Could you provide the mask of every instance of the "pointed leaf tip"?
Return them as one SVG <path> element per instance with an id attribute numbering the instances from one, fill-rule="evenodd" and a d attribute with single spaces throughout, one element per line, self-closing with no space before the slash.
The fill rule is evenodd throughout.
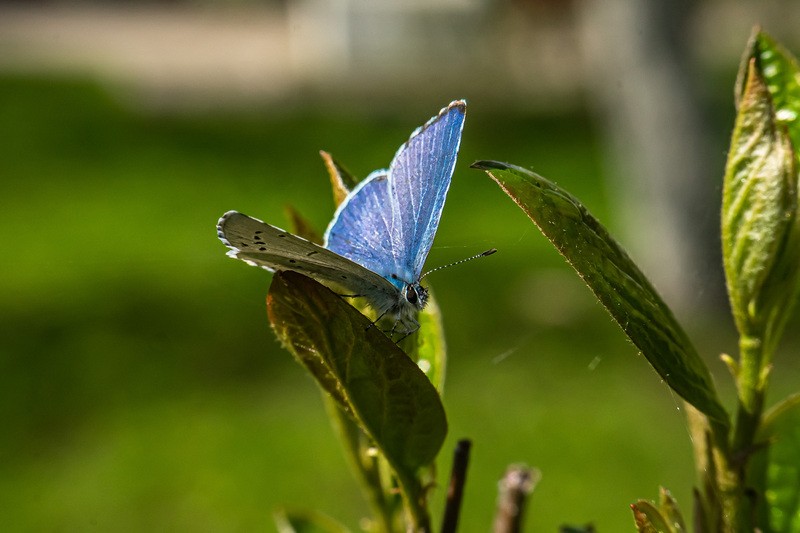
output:
<path id="1" fill-rule="evenodd" d="M 800 222 L 797 215 L 797 178 L 796 157 L 786 128 L 778 122 L 774 98 L 776 91 L 765 78 L 762 70 L 765 53 L 761 51 L 757 57 L 751 57 L 747 63 L 747 72 L 742 90 L 723 183 L 722 230 L 723 259 L 730 301 L 737 327 L 742 335 L 763 339 L 770 352 L 779 337 L 798 288 L 800 257 Z M 774 54 L 766 55 L 774 61 Z"/>
<path id="2" fill-rule="evenodd" d="M 510 166 L 509 164 L 496 161 L 488 160 L 479 160 L 472 163 L 469 168 L 472 168 L 482 170 L 500 169 L 500 170 L 508 168 Z"/>
<path id="3" fill-rule="evenodd" d="M 717 397 L 709 371 L 680 325 L 653 286 L 627 254 L 602 225 L 574 196 L 537 174 L 517 166 L 496 161 L 477 161 L 472 167 L 484 170 L 529 217 L 575 270 L 634 344 L 668 385 L 687 401 L 703 413 L 725 425 L 729 424 L 727 414 Z"/>

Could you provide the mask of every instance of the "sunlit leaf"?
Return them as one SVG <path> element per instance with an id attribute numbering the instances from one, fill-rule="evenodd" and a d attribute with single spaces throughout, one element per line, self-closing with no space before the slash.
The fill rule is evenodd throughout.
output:
<path id="1" fill-rule="evenodd" d="M 324 151 L 320 151 L 320 156 L 322 157 L 327 169 L 332 186 L 335 203 L 338 207 L 347 195 L 360 181 L 348 171 L 337 161 L 329 153 Z"/>
<path id="2" fill-rule="evenodd" d="M 331 290 L 304 276 L 293 272 L 275 273 L 267 301 L 269 316 L 274 330 L 284 345 L 315 378 L 317 382 L 360 426 L 382 452 L 393 467 L 402 474 L 411 475 L 420 467 L 433 461 L 442 445 L 447 429 L 445 413 L 437 391 L 417 365 L 365 317 Z"/>
<path id="3" fill-rule="evenodd" d="M 794 146 L 800 146 L 800 74 L 800 65 L 794 56 L 760 29 L 756 28 L 749 42 L 742 62 L 737 80 L 737 109 L 740 104 L 745 90 L 749 73 L 751 60 L 755 59 L 757 68 L 764 80 L 769 91 L 775 112 L 775 122 L 786 127 Z"/>
<path id="4" fill-rule="evenodd" d="M 578 200 L 555 184 L 528 170 L 505 163 L 490 161 L 473 163 L 473 167 L 485 170 L 531 219 L 576 271 L 635 345 L 669 386 L 688 402 L 710 417 L 727 425 L 727 415 L 717 397 L 708 369 L 669 309 L 648 280 L 620 246 Z"/>
<path id="5" fill-rule="evenodd" d="M 797 298 L 800 264 L 800 218 L 797 213 L 798 176 L 800 155 L 797 150 L 800 145 L 800 66 L 794 56 L 756 26 L 750 39 L 741 64 L 737 81 L 737 107 L 740 111 L 749 86 L 754 86 L 758 90 L 749 89 L 752 93 L 763 92 L 764 86 L 769 95 L 770 113 L 766 126 L 777 131 L 775 135 L 782 145 L 792 145 L 794 155 L 788 155 L 789 149 L 783 149 L 788 161 L 784 160 L 784 172 L 788 173 L 793 194 L 789 207 L 792 211 L 793 218 L 769 275 L 769 284 L 754 308 L 761 311 L 761 319 L 765 322 L 760 328 L 766 331 L 765 340 L 766 363 L 780 337 L 786 320 Z M 791 143 L 782 139 L 787 136 Z M 768 99 L 762 95 L 762 101 Z"/>
<path id="6" fill-rule="evenodd" d="M 349 533 L 349 529 L 344 526 L 332 518 L 317 511 L 303 511 L 297 510 L 279 509 L 274 516 L 275 522 L 279 533 Z"/>
<path id="7" fill-rule="evenodd" d="M 798 280 L 800 234 L 796 228 L 797 189 L 793 150 L 785 130 L 776 124 L 769 91 L 753 59 L 744 85 L 728 157 L 723 189 L 722 224 L 723 259 L 733 314 L 741 335 L 760 339 L 771 345 L 780 333 L 792 303 Z"/>
<path id="8" fill-rule="evenodd" d="M 659 511 L 671 528 L 674 533 L 682 533 L 687 531 L 684 519 L 676 501 L 669 491 L 661 486 L 659 493 Z"/>
<path id="9" fill-rule="evenodd" d="M 659 503 L 657 507 L 650 502 L 641 499 L 631 506 L 634 516 L 636 527 L 639 532 L 656 533 L 682 533 L 686 531 L 685 523 L 674 499 L 668 491 L 662 487 L 659 494 Z"/>
<path id="10" fill-rule="evenodd" d="M 670 527 L 668 522 L 657 508 L 650 502 L 644 500 L 640 500 L 630 506 L 633 513 L 636 527 L 639 533 L 674 533 L 674 530 Z"/>
<path id="11" fill-rule="evenodd" d="M 432 290 L 429 286 L 428 303 L 418 317 L 420 328 L 415 336 L 411 337 L 416 346 L 416 360 L 420 367 L 441 394 L 444 386 L 446 369 L 446 347 L 441 312 Z"/>
<path id="12" fill-rule="evenodd" d="M 800 531 L 800 393 L 792 396 L 780 403 L 767 413 L 758 434 L 758 441 L 768 444 L 754 455 L 751 466 L 752 480 L 760 494 L 765 495 L 767 505 L 759 508 L 759 521 L 764 531 L 779 533 Z"/>
<path id="13" fill-rule="evenodd" d="M 693 490 L 692 507 L 692 530 L 696 533 L 710 533 L 718 531 L 722 513 L 720 500 L 721 494 L 717 487 L 718 473 L 714 454 L 719 449 L 714 447 L 714 440 L 708 417 L 703 414 L 690 405 L 687 405 L 686 412 L 689 434 L 693 449 L 695 470 L 698 482 Z"/>

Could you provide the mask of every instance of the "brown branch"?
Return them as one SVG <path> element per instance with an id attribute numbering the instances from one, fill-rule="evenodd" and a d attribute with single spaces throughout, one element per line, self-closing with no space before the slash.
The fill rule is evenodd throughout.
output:
<path id="1" fill-rule="evenodd" d="M 447 497 L 441 529 L 441 533 L 455 533 L 457 528 L 467 471 L 471 446 L 471 441 L 467 439 L 463 439 L 458 441 L 455 448 L 450 481 L 447 494 Z"/>

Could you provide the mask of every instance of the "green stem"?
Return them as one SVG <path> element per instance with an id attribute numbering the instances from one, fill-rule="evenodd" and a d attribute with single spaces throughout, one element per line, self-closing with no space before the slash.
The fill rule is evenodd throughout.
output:
<path id="1" fill-rule="evenodd" d="M 723 443 L 719 441 L 715 442 L 715 460 L 717 468 L 717 477 L 716 484 L 719 491 L 722 514 L 721 530 L 727 532 L 752 531 L 754 512 L 746 491 L 748 484 L 746 477 L 748 460 L 754 448 L 756 433 L 761 422 L 766 384 L 764 377 L 764 363 L 768 360 L 764 352 L 764 345 L 760 337 L 744 335 L 740 337 L 740 351 L 739 368 L 737 376 L 738 404 L 737 415 L 730 448 L 725 450 L 719 448 Z"/>
<path id="2" fill-rule="evenodd" d="M 741 335 L 740 340 L 740 358 L 735 372 L 738 391 L 738 409 L 733 430 L 726 424 L 709 418 L 699 412 L 691 411 L 696 434 L 695 445 L 700 476 L 706 489 L 703 515 L 705 520 L 704 525 L 708 531 L 730 533 L 753 531 L 755 513 L 748 493 L 747 464 L 756 444 L 755 439 L 761 421 L 766 383 L 764 367 L 770 362 L 762 341 L 756 336 Z"/>
<path id="3" fill-rule="evenodd" d="M 365 436 L 357 425 L 338 405 L 329 395 L 323 393 L 323 399 L 332 423 L 341 441 L 345 455 L 367 501 L 374 520 L 373 529 L 374 533 L 392 533 L 394 529 L 394 506 L 391 499 L 384 490 L 378 464 L 378 457 L 369 458 L 365 450 L 367 445 Z"/>
<path id="4" fill-rule="evenodd" d="M 410 524 L 408 531 L 415 533 L 431 533 L 430 519 L 425 500 L 425 491 L 420 483 L 418 477 L 405 475 L 402 469 L 396 469 L 397 480 L 403 499 Z"/>
<path id="5" fill-rule="evenodd" d="M 763 367 L 765 359 L 762 340 L 756 337 L 743 335 L 740 340 L 740 350 L 739 373 L 737 377 L 738 401 L 738 409 L 732 449 L 733 457 L 742 460 L 748 456 L 753 446 L 757 429 L 761 419 L 766 384 L 763 378 Z"/>

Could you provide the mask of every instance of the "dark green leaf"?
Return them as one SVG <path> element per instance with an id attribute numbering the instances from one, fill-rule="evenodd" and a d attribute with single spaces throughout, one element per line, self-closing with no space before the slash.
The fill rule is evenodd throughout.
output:
<path id="1" fill-rule="evenodd" d="M 321 513 L 314 511 L 295 511 L 284 509 L 279 509 L 274 516 L 275 522 L 279 533 L 349 533 L 349 529 L 330 517 Z"/>
<path id="2" fill-rule="evenodd" d="M 278 337 L 295 358 L 309 370 L 319 384 L 360 426 L 382 452 L 395 470 L 402 476 L 411 477 L 418 468 L 433 461 L 441 447 L 447 431 L 445 413 L 437 391 L 415 363 L 358 311 L 330 290 L 309 278 L 293 272 L 275 273 L 267 301 L 270 320 Z"/>
<path id="3" fill-rule="evenodd" d="M 289 227 L 290 227 L 292 233 L 312 242 L 317 244 L 322 245 L 322 237 L 313 225 L 298 211 L 292 206 L 286 206 L 284 210 L 287 217 L 290 223 Z"/>
<path id="4" fill-rule="evenodd" d="M 485 170 L 531 219 L 571 265 L 658 373 L 673 390 L 703 413 L 723 424 L 728 424 L 727 414 L 718 399 L 708 369 L 669 309 L 648 280 L 620 246 L 578 200 L 556 185 L 528 170 L 509 164 L 491 161 L 479 161 L 473 167 Z"/>
<path id="5" fill-rule="evenodd" d="M 563 525 L 559 527 L 559 533 L 597 533 L 597 529 L 591 524 L 581 526 L 569 525 Z"/>
<path id="6" fill-rule="evenodd" d="M 413 360 L 418 362 L 420 366 L 435 386 L 441 392 L 443 387 L 446 368 L 446 350 L 440 310 L 435 300 L 431 287 L 427 287 L 429 291 L 428 303 L 423 311 L 419 315 L 420 328 L 416 334 L 408 337 L 401 343 L 401 347 Z M 352 189 L 357 186 L 360 180 L 353 175 L 328 153 L 324 151 L 320 152 L 329 174 L 335 202 L 338 207 Z M 376 318 L 370 309 L 361 302 L 355 302 L 354 306 L 367 316 L 372 318 Z M 313 240 L 319 244 L 322 240 Z"/>
<path id="7" fill-rule="evenodd" d="M 709 519 L 708 512 L 705 500 L 698 489 L 694 487 L 693 492 L 693 524 L 695 533 L 707 533 L 716 532 L 717 528 L 708 527 Z"/>

